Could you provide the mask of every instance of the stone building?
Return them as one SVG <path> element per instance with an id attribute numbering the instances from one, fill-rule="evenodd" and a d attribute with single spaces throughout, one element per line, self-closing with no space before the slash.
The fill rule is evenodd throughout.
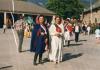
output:
<path id="1" fill-rule="evenodd" d="M 87 24 L 92 23 L 90 24 L 96 23 L 100 23 L 100 1 L 99 1 L 92 5 L 92 8 L 85 9 L 83 13 L 83 16 L 81 18 L 83 19 L 83 23 L 84 22 Z"/>

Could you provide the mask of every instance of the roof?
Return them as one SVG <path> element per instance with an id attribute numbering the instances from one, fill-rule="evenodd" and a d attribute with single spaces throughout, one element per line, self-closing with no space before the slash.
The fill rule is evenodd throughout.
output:
<path id="1" fill-rule="evenodd" d="M 54 15 L 55 13 L 51 11 L 46 9 L 47 8 L 41 7 L 33 3 L 22 1 L 14 1 L 14 12 L 17 13 L 27 13 L 36 14 L 49 15 Z M 13 10 L 12 4 L 12 0 L 0 0 L 0 11 L 2 12 L 6 12 L 4 11 L 8 12 L 12 12 Z"/>

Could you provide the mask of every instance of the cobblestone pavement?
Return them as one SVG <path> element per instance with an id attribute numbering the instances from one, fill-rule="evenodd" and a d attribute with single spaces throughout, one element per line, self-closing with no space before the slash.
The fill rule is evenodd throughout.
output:
<path id="1" fill-rule="evenodd" d="M 67 46 L 63 48 L 63 62 L 59 63 L 60 64 L 55 64 L 51 62 L 47 62 L 44 60 L 44 64 L 43 65 L 39 65 L 35 66 L 32 64 L 33 60 L 34 53 L 29 52 L 28 49 L 29 51 L 30 42 L 30 38 L 24 38 L 23 49 L 24 52 L 20 53 L 19 53 L 17 49 L 18 47 L 16 46 L 13 34 L 13 31 L 10 29 L 9 28 L 5 34 L 4 35 L 1 28 L 0 30 L 0 70 L 100 70 L 100 44 L 98 44 L 96 43 L 94 35 L 89 35 L 91 36 L 85 35 L 87 36 L 80 35 L 80 41 L 76 44 L 72 39 L 71 44 L 71 45 L 72 46 L 68 47 Z M 47 58 L 47 53 L 48 52 L 44 53 L 43 59 Z M 17 39 L 18 42 L 18 39 L 16 33 L 15 34 L 15 35 Z"/>

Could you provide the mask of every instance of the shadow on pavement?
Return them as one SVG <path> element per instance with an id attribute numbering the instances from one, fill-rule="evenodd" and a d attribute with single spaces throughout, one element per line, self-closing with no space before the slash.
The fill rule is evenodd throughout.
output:
<path id="1" fill-rule="evenodd" d="M 84 45 L 82 43 L 79 43 L 75 44 L 70 44 L 70 46 L 77 46 Z"/>
<path id="2" fill-rule="evenodd" d="M 63 55 L 63 59 L 62 62 L 72 59 L 77 58 L 83 55 L 83 53 L 76 54 L 72 55 L 71 53 L 67 53 Z M 48 58 L 44 58 L 43 63 L 50 62 Z"/>
<path id="3" fill-rule="evenodd" d="M 27 52 L 31 50 L 23 50 L 25 51 L 20 51 L 23 52 Z"/>
<path id="4" fill-rule="evenodd" d="M 49 62 L 51 61 L 47 58 L 44 58 L 43 61 L 43 63 Z"/>
<path id="5" fill-rule="evenodd" d="M 3 69 L 5 69 L 13 67 L 14 66 L 6 66 L 4 67 L 0 67 L 0 70 Z"/>
<path id="6" fill-rule="evenodd" d="M 86 40 L 79 40 L 79 42 L 88 41 Z"/>
<path id="7" fill-rule="evenodd" d="M 63 55 L 63 62 L 67 60 L 74 59 L 72 58 L 77 58 L 83 55 L 83 53 L 76 54 L 72 55 L 71 53 L 67 53 Z"/>
<path id="8" fill-rule="evenodd" d="M 77 46 L 84 45 L 81 43 L 78 44 L 78 43 L 75 44 L 71 44 L 68 46 L 69 45 L 64 45 L 64 47 L 68 47 Z"/>

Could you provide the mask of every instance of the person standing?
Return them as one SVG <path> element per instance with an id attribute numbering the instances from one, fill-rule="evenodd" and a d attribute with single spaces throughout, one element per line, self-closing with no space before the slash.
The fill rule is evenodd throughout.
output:
<path id="1" fill-rule="evenodd" d="M 33 63 L 35 65 L 37 65 L 37 59 L 39 56 L 39 64 L 42 64 L 43 63 L 42 60 L 43 53 L 48 49 L 47 46 L 48 48 L 47 43 L 48 39 L 47 34 L 47 30 L 44 24 L 44 16 L 40 15 L 38 18 L 38 23 L 35 24 L 33 29 L 32 32 L 31 42 L 30 46 L 30 50 L 31 52 L 35 52 Z"/>
<path id="2" fill-rule="evenodd" d="M 55 19 L 55 23 L 51 25 L 49 29 L 49 33 L 51 37 L 51 47 L 49 55 L 50 62 L 51 61 L 55 62 L 53 63 L 58 63 L 62 61 L 62 52 L 63 42 L 62 42 L 64 31 L 64 27 L 62 23 L 61 22 L 61 18 L 58 16 L 56 16 Z"/>
<path id="3" fill-rule="evenodd" d="M 100 43 L 100 24 L 97 24 L 95 32 L 96 42 L 99 43 Z"/>
<path id="4" fill-rule="evenodd" d="M 7 28 L 7 25 L 5 23 L 3 26 L 3 33 L 5 33 Z"/>
<path id="5" fill-rule="evenodd" d="M 86 35 L 87 29 L 86 25 L 84 23 L 82 27 L 83 35 Z"/>
<path id="6" fill-rule="evenodd" d="M 80 40 L 79 39 L 80 27 L 78 23 L 77 23 L 74 28 L 75 36 L 75 41 L 76 43 Z"/>
<path id="7" fill-rule="evenodd" d="M 18 38 L 19 40 L 18 51 L 21 52 L 22 52 L 22 47 L 24 35 L 24 31 L 25 27 L 24 17 L 22 15 L 21 17 L 20 15 L 19 20 L 16 21 L 14 25 L 15 27 L 16 32 L 17 31 Z"/>
<path id="8" fill-rule="evenodd" d="M 72 35 L 73 27 L 72 29 L 72 25 L 69 20 L 68 22 L 67 20 L 67 23 L 64 28 L 65 29 L 64 36 L 65 39 L 64 42 L 66 46 L 66 40 L 68 43 L 67 47 L 68 46 L 70 46 L 70 40 Z"/>
<path id="9" fill-rule="evenodd" d="M 6 33 L 6 30 L 11 27 L 12 22 L 11 21 L 8 15 L 7 15 L 5 23 L 4 21 L 3 29 L 3 33 Z"/>
<path id="10" fill-rule="evenodd" d="M 90 34 L 91 28 L 89 24 L 87 27 L 87 32 L 89 36 Z"/>

